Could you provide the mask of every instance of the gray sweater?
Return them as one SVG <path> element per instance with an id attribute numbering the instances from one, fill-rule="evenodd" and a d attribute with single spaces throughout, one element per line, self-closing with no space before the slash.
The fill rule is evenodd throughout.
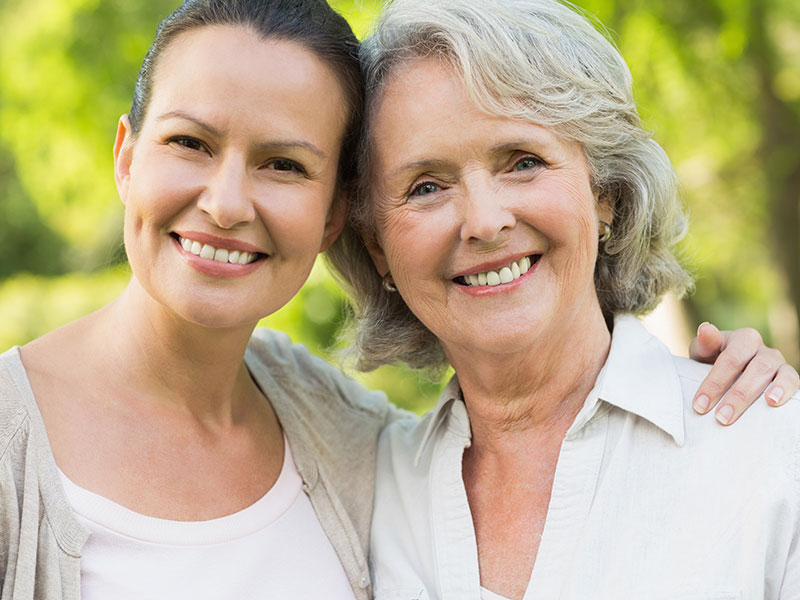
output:
<path id="1" fill-rule="evenodd" d="M 286 435 L 309 498 L 344 567 L 357 598 L 364 600 L 372 597 L 367 558 L 374 489 L 376 445 L 379 432 L 389 422 L 409 415 L 392 407 L 382 393 L 371 392 L 298 345 L 293 345 L 284 334 L 259 328 L 252 337 L 245 358 L 253 378 L 269 398 Z M 40 414 L 16 347 L 0 355 L 0 600 L 80 599 L 80 556 L 89 533 L 76 519 L 65 496 Z"/>

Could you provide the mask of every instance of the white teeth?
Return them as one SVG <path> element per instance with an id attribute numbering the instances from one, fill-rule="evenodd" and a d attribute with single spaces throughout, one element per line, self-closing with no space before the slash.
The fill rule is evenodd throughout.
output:
<path id="1" fill-rule="evenodd" d="M 255 261 L 258 255 L 254 253 L 236 250 L 218 249 L 209 244 L 205 244 L 178 236 L 179 243 L 185 251 L 200 257 L 222 263 L 237 264 L 245 265 Z"/>
<path id="2" fill-rule="evenodd" d="M 483 273 L 474 274 L 463 276 L 466 283 L 471 286 L 494 286 L 511 282 L 519 278 L 530 270 L 532 264 L 529 257 L 525 256 L 517 261 L 515 261 L 497 271 L 494 270 Z"/>
<path id="3" fill-rule="evenodd" d="M 520 262 L 520 273 L 523 274 L 527 273 L 531 266 L 531 261 L 529 257 L 525 256 Z"/>

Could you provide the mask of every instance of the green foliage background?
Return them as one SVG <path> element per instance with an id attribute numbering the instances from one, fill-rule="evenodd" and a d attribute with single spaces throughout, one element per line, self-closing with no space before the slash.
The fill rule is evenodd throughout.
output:
<path id="1" fill-rule="evenodd" d="M 800 36 L 800 3 L 792 0 L 581 0 L 576 3 L 607 25 L 632 69 L 642 116 L 675 162 L 692 219 L 691 234 L 683 249 L 688 263 L 697 275 L 697 292 L 685 304 L 692 321 L 711 320 L 724 327 L 755 326 L 796 364 L 800 363 L 797 328 L 800 299 Z M 0 7 L 0 257 L 0 348 L 19 344 L 108 303 L 123 289 L 129 276 L 121 243 L 121 209 L 113 183 L 111 147 L 119 115 L 127 111 L 139 65 L 160 19 L 176 6 L 175 0 L 6 0 Z M 294 339 L 330 358 L 345 307 L 344 297 L 320 264 L 296 299 L 262 324 L 288 331 Z M 396 402 L 418 411 L 436 396 L 438 383 L 423 381 L 404 369 L 388 368 L 364 377 L 369 385 L 386 389 Z M 331 4 L 348 18 L 359 36 L 364 36 L 379 8 L 376 0 L 331 0 Z"/>

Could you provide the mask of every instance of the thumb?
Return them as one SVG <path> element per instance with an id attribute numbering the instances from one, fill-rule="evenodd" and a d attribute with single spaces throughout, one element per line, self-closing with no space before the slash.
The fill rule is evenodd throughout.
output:
<path id="1" fill-rule="evenodd" d="M 714 359 L 718 356 L 722 349 L 723 337 L 718 328 L 712 324 L 705 322 L 698 327 L 697 336 L 690 342 L 690 357 L 695 360 Z"/>

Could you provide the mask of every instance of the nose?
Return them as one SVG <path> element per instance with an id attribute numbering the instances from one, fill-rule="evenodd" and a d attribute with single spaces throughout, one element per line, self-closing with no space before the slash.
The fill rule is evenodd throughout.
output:
<path id="1" fill-rule="evenodd" d="M 232 229 L 252 222 L 256 216 L 255 207 L 250 194 L 250 184 L 245 160 L 235 156 L 229 156 L 219 164 L 201 195 L 197 203 L 198 208 L 209 216 L 212 221 L 219 227 L 223 229 Z"/>
<path id="2" fill-rule="evenodd" d="M 463 216 L 460 232 L 462 241 L 476 240 L 490 242 L 494 241 L 502 231 L 513 228 L 516 223 L 516 216 L 510 208 L 506 195 L 492 183 L 488 175 L 484 177 L 474 177 L 464 181 L 464 193 Z"/>

